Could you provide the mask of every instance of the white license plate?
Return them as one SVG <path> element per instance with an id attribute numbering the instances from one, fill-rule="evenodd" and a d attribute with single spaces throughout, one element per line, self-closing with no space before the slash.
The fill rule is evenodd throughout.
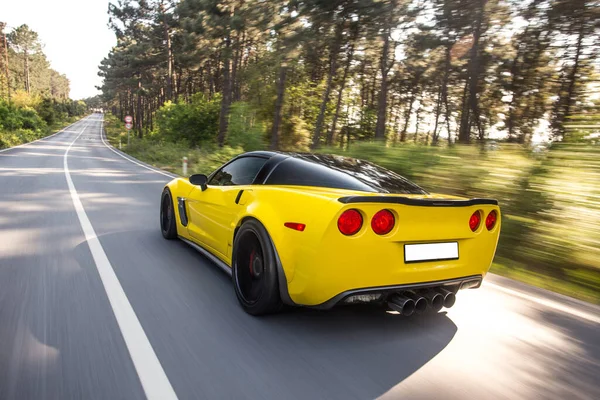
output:
<path id="1" fill-rule="evenodd" d="M 459 258 L 458 246 L 458 242 L 449 242 L 447 243 L 436 243 L 414 244 L 408 244 L 404 246 L 404 254 L 405 262 L 409 263 L 412 262 L 439 261 L 437 260 L 454 260 Z"/>

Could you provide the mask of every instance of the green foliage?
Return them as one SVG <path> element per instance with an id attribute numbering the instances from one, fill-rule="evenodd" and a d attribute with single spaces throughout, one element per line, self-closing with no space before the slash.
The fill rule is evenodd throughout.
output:
<path id="1" fill-rule="evenodd" d="M 245 151 L 240 146 L 224 146 L 220 148 L 212 143 L 205 143 L 200 147 L 191 147 L 185 142 L 176 143 L 165 141 L 158 141 L 153 138 L 138 139 L 132 136 L 130 145 L 126 145 L 127 141 L 127 135 L 120 120 L 111 114 L 105 114 L 105 129 L 110 143 L 118 148 L 121 143 L 123 151 L 156 167 L 176 173 L 181 174 L 183 157 L 188 157 L 188 173 L 200 173 L 209 174 L 231 158 Z"/>
<path id="2" fill-rule="evenodd" d="M 57 117 L 57 111 L 51 99 L 44 99 L 37 108 L 38 113 L 41 118 L 48 124 L 52 124 L 56 121 Z"/>
<path id="3" fill-rule="evenodd" d="M 217 95 L 209 101 L 203 94 L 199 93 L 193 96 L 190 103 L 181 102 L 177 103 L 167 102 L 157 113 L 156 122 L 158 129 L 155 135 L 157 139 L 163 139 L 170 142 L 178 142 L 185 141 L 190 145 L 195 146 L 203 142 L 213 140 L 218 130 L 219 109 L 220 105 L 220 99 Z"/>
<path id="4" fill-rule="evenodd" d="M 53 132 L 58 129 L 67 124 L 74 121 L 73 119 L 85 114 L 87 108 L 82 106 L 78 102 L 68 101 L 60 102 L 49 99 L 43 99 L 35 100 L 22 98 L 22 104 L 35 104 L 35 108 L 28 105 L 18 105 L 14 103 L 9 104 L 0 98 L 0 148 L 10 147 L 35 140 Z"/>
<path id="5" fill-rule="evenodd" d="M 231 145 L 241 147 L 247 151 L 251 151 L 264 148 L 265 144 L 264 136 L 265 134 L 265 125 L 258 120 L 257 112 L 253 110 L 251 106 L 245 102 L 237 102 L 231 105 L 227 143 Z"/>
<path id="6" fill-rule="evenodd" d="M 13 105 L 9 105 L 5 102 L 0 100 L 0 131 L 13 131 L 23 129 L 35 132 L 43 130 L 46 126 L 46 124 L 43 119 L 39 116 L 35 110 L 29 107 L 16 107 Z"/>
<path id="7" fill-rule="evenodd" d="M 20 128 L 36 131 L 41 130 L 46 127 L 46 123 L 44 121 L 37 113 L 34 109 L 28 108 L 17 109 L 19 117 L 20 123 L 19 129 Z"/>
<path id="8" fill-rule="evenodd" d="M 16 110 L 14 106 L 11 106 L 7 103 L 1 100 L 0 101 L 0 131 L 11 131 L 22 128 L 22 122 L 20 117 L 20 113 Z"/>

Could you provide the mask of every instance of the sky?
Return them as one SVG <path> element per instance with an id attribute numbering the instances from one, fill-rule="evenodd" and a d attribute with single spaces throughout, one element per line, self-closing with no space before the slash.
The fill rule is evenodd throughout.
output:
<path id="1" fill-rule="evenodd" d="M 50 62 L 52 68 L 67 76 L 71 84 L 71 98 L 80 99 L 93 96 L 99 93 L 95 86 L 101 85 L 101 80 L 98 76 L 98 65 L 116 43 L 115 35 L 108 29 L 108 0 L 7 0 L 2 2 L 0 20 L 8 24 L 9 29 L 25 24 L 38 33 L 41 41 L 44 45 L 44 51 Z"/>

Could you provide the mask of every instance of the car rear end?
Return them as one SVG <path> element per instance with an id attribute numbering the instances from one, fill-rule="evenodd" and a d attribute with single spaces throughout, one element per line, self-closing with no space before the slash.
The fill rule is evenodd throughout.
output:
<path id="1" fill-rule="evenodd" d="M 402 312 L 411 313 L 407 304 L 423 309 L 425 299 L 430 307 L 439 309 L 441 303 L 451 307 L 455 293 L 460 289 L 479 287 L 493 260 L 500 231 L 500 210 L 495 199 L 441 199 L 434 196 L 378 196 L 346 196 L 337 199 L 338 209 L 333 217 L 313 227 L 321 232 L 310 246 L 303 246 L 303 251 L 297 254 L 294 278 L 288 285 L 289 296 L 298 304 L 328 308 L 338 304 L 350 304 L 364 302 L 383 302 Z"/>

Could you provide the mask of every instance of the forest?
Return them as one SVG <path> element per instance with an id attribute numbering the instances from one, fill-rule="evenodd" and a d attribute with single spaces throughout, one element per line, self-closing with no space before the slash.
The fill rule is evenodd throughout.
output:
<path id="1" fill-rule="evenodd" d="M 587 0 L 311 0 L 305 1 L 219 0 L 121 0 L 109 6 L 110 24 L 119 42 L 99 68 L 104 81 L 103 97 L 120 117 L 131 113 L 138 137 L 160 131 L 156 119 L 158 110 L 168 103 L 162 115 L 187 111 L 171 109 L 172 104 L 194 104 L 213 111 L 218 102 L 218 119 L 184 136 L 193 146 L 213 136 L 219 146 L 229 143 L 230 125 L 241 117 L 245 129 L 260 136 L 271 149 L 315 149 L 325 145 L 345 146 L 352 141 L 370 139 L 403 142 L 410 140 L 422 143 L 467 143 L 505 136 L 509 141 L 526 144 L 541 133 L 559 140 L 565 139 L 567 123 L 577 116 L 593 113 L 597 106 L 599 2 Z"/>
<path id="2" fill-rule="evenodd" d="M 4 23 L 0 24 L 0 148 L 9 147 L 38 139 L 66 125 L 87 112 L 87 105 L 83 102 L 77 102 L 69 99 L 69 81 L 67 77 L 52 69 L 43 51 L 43 45 L 38 35 L 25 24 L 10 30 Z"/>

